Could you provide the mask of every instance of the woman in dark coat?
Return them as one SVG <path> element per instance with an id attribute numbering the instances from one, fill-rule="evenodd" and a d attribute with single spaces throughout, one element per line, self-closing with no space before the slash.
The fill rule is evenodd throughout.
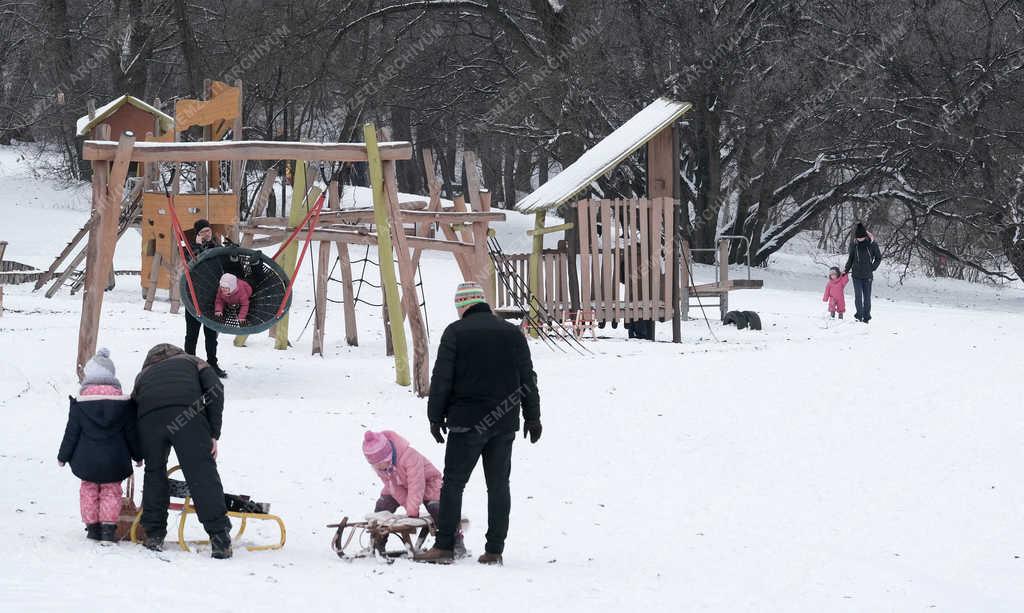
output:
<path id="1" fill-rule="evenodd" d="M 880 250 L 872 235 L 867 231 L 862 222 L 856 225 L 854 240 L 851 244 L 845 270 L 853 280 L 855 293 L 856 319 L 867 324 L 871 318 L 871 291 L 873 279 L 873 273 L 880 265 L 882 258 Z"/>

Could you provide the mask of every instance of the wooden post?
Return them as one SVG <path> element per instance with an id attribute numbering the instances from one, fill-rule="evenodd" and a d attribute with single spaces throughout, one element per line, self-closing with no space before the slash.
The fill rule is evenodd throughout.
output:
<path id="1" fill-rule="evenodd" d="M 6 247 L 8 243 L 5 241 L 0 241 L 0 264 L 2 264 Z M 4 309 L 3 304 L 3 285 L 0 285 L 0 317 L 2 317 Z M 2 267 L 0 267 L 0 272 L 2 272 Z"/>
<path id="2" fill-rule="evenodd" d="M 338 240 L 337 245 L 339 256 L 339 265 L 341 269 L 346 342 L 350 346 L 358 346 L 358 334 L 356 324 L 353 281 L 350 258 L 347 243 Z"/>
<path id="3" fill-rule="evenodd" d="M 231 180 L 230 187 L 236 198 L 236 211 L 240 210 L 243 183 L 246 164 L 245 160 L 231 161 Z M 243 140 L 243 109 L 242 80 L 235 80 L 234 85 L 239 90 L 237 114 L 232 126 L 232 140 L 237 141 Z M 233 226 L 228 229 L 229 238 L 237 244 L 239 240 L 239 231 L 238 226 Z"/>
<path id="4" fill-rule="evenodd" d="M 293 228 L 302 222 L 309 210 L 320 196 L 321 190 L 316 187 L 310 188 L 307 184 L 307 164 L 303 161 L 296 161 L 296 169 L 293 175 L 292 202 L 289 214 L 289 226 Z M 295 267 L 298 255 L 300 238 L 304 238 L 300 233 L 285 250 L 281 256 L 280 263 L 286 274 L 290 277 L 295 273 Z M 276 337 L 275 348 L 279 350 L 286 350 L 289 346 L 288 334 L 289 330 L 289 314 L 286 312 L 276 325 Z"/>
<path id="5" fill-rule="evenodd" d="M 144 306 L 144 310 L 151 311 L 155 297 L 157 286 L 162 265 L 162 256 L 158 251 L 153 255 L 149 278 L 149 286 L 146 291 L 146 296 Z"/>
<path id="6" fill-rule="evenodd" d="M 490 232 L 489 222 L 482 222 L 483 232 L 483 240 L 486 260 L 487 282 L 484 286 L 488 301 L 494 307 L 497 294 L 497 282 L 494 264 L 490 257 L 487 239 Z M 485 190 L 480 193 L 481 207 L 481 212 L 491 212 L 491 193 Z"/>
<path id="7" fill-rule="evenodd" d="M 540 269 L 543 246 L 543 234 L 539 231 L 544 228 L 545 218 L 545 210 L 540 210 L 535 215 L 535 225 L 529 267 L 529 307 L 530 335 L 534 338 L 538 338 L 539 332 L 536 328 L 538 309 L 538 304 L 540 297 Z"/>
<path id="8" fill-rule="evenodd" d="M 396 161 L 388 160 L 383 163 L 384 180 L 386 189 L 386 198 L 388 202 L 396 257 L 402 289 L 401 296 L 403 310 L 408 318 L 413 344 L 413 385 L 415 393 L 423 398 L 429 394 L 430 363 L 426 328 L 420 308 L 415 276 L 415 270 L 412 265 L 411 256 L 401 220 L 401 211 L 399 203 L 396 167 Z M 486 257 L 486 236 L 484 242 L 484 257 Z"/>
<path id="9" fill-rule="evenodd" d="M 688 321 L 689 317 L 688 313 L 689 309 L 690 267 L 692 262 L 689 243 L 687 240 L 681 240 L 681 246 L 682 254 L 680 260 L 680 264 L 679 273 L 681 278 L 680 283 L 681 292 L 678 311 L 680 311 L 680 316 L 682 321 Z"/>
<path id="10" fill-rule="evenodd" d="M 323 355 L 323 343 L 325 332 L 325 328 L 330 259 L 332 242 L 328 241 L 319 241 L 319 247 L 315 297 L 316 308 L 312 351 L 313 355 Z M 328 201 L 327 206 L 329 210 L 341 207 L 338 182 L 332 180 L 328 187 Z"/>
<path id="11" fill-rule="evenodd" d="M 120 137 L 116 157 L 111 165 L 101 162 L 93 162 L 93 208 L 99 211 L 100 221 L 90 234 L 95 234 L 94 249 L 90 254 L 94 261 L 87 268 L 80 326 L 76 370 L 80 380 L 83 375 L 82 369 L 96 349 L 104 293 L 112 267 L 121 203 L 124 196 L 124 187 L 135 139 L 131 132 L 125 132 Z"/>
<path id="12" fill-rule="evenodd" d="M 430 149 L 423 149 L 424 166 L 430 195 L 430 204 L 427 209 L 433 209 L 440 210 L 440 195 L 442 187 L 438 181 L 434 172 L 434 165 L 432 153 Z M 472 278 L 472 272 L 471 267 L 464 256 L 456 252 L 454 256 L 465 281 Z M 459 240 L 455 232 L 448 223 L 440 222 L 439 225 L 446 240 L 452 241 Z"/>
<path id="13" fill-rule="evenodd" d="M 379 263 L 382 289 L 390 320 L 389 327 L 395 349 L 396 382 L 400 385 L 408 387 L 411 383 L 406 341 L 398 292 L 398 286 L 392 256 L 392 245 L 387 201 L 385 195 L 384 175 L 377 140 L 376 131 L 373 123 L 365 123 L 364 128 L 364 139 L 366 143 L 369 171 L 371 181 L 375 223 L 377 227 Z"/>
<path id="14" fill-rule="evenodd" d="M 729 257 L 730 241 L 720 239 L 718 243 L 719 275 L 720 298 L 719 300 L 721 320 L 724 320 L 725 314 L 728 310 L 728 299 L 729 293 L 728 289 L 729 283 Z"/>

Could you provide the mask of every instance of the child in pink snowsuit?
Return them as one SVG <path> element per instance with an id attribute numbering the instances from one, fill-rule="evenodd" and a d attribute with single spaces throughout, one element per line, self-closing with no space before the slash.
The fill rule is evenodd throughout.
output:
<path id="1" fill-rule="evenodd" d="M 141 453 L 136 433 L 136 413 L 133 401 L 123 393 L 107 349 L 101 349 L 83 367 L 84 374 L 78 398 L 71 398 L 68 422 L 58 454 L 58 462 L 61 467 L 70 462 L 73 474 L 82 480 L 80 488 L 80 510 L 89 540 L 116 541 L 116 529 L 121 509 L 121 482 L 132 474 L 131 459 L 141 464 Z"/>
<path id="2" fill-rule="evenodd" d="M 421 505 L 425 506 L 430 516 L 437 522 L 442 478 L 442 474 L 430 461 L 412 447 L 403 437 L 392 431 L 386 430 L 380 432 L 366 431 L 362 447 L 364 455 L 384 485 L 375 506 L 375 512 L 388 511 L 394 513 L 399 506 L 404 507 L 407 517 L 418 517 Z M 457 544 L 463 552 L 461 531 L 456 536 Z M 383 549 L 383 542 L 373 544 L 375 548 Z"/>
<path id="3" fill-rule="evenodd" d="M 837 312 L 839 315 L 839 319 L 842 319 L 845 312 L 845 286 L 847 285 L 849 278 L 847 273 L 840 273 L 839 267 L 831 267 L 829 274 L 829 279 L 826 285 L 823 300 L 824 302 L 828 302 L 828 308 L 831 318 L 835 318 Z"/>
<path id="4" fill-rule="evenodd" d="M 220 279 L 218 291 L 215 300 L 215 317 L 222 317 L 226 305 L 239 305 L 239 311 L 237 317 L 238 323 L 245 324 L 250 306 L 250 300 L 253 290 L 250 284 L 230 273 L 224 273 Z"/>

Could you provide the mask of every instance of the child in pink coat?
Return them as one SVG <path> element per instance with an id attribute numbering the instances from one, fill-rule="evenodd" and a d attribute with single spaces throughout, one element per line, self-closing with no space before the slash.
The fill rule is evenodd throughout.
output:
<path id="1" fill-rule="evenodd" d="M 845 286 L 847 285 L 849 278 L 847 273 L 840 273 L 839 267 L 831 267 L 829 273 L 829 279 L 826 285 L 824 294 L 823 301 L 828 303 L 828 308 L 831 318 L 835 318 L 838 312 L 839 319 L 843 319 L 845 311 Z"/>
<path id="2" fill-rule="evenodd" d="M 58 454 L 58 463 L 62 467 L 70 463 L 73 474 L 81 479 L 80 492 L 80 509 L 87 537 L 92 540 L 112 542 L 116 540 L 116 530 L 122 504 L 121 482 L 132 474 L 131 460 L 135 459 L 140 466 L 142 457 L 137 435 L 135 406 L 130 397 L 124 395 L 108 350 L 101 349 L 84 366 L 79 397 L 71 399 L 68 421 Z"/>
<path id="3" fill-rule="evenodd" d="M 366 431 L 362 446 L 365 458 L 383 483 L 383 488 L 375 506 L 374 512 L 388 511 L 394 513 L 399 506 L 404 507 L 407 517 L 419 517 L 421 505 L 426 507 L 428 514 L 437 522 L 442 479 L 442 474 L 429 460 L 411 446 L 408 441 L 393 431 L 385 430 L 380 432 Z M 374 543 L 374 549 L 383 550 L 383 541 Z M 461 531 L 457 536 L 457 548 L 462 545 Z"/>
<path id="4" fill-rule="evenodd" d="M 250 300 L 253 290 L 250 284 L 230 273 L 224 273 L 220 280 L 214 307 L 216 317 L 222 317 L 226 305 L 238 305 L 239 309 L 237 319 L 240 324 L 245 324 L 250 306 Z"/>

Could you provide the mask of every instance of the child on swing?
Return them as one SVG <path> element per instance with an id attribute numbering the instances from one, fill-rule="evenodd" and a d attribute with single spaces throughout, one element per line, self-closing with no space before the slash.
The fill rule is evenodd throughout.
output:
<path id="1" fill-rule="evenodd" d="M 383 483 L 383 488 L 375 506 L 374 512 L 388 511 L 394 513 L 399 506 L 404 507 L 407 517 L 419 517 L 421 505 L 425 506 L 428 513 L 436 523 L 438 515 L 442 476 L 441 472 L 426 458 L 416 450 L 401 436 L 389 429 L 379 432 L 367 431 L 364 435 L 362 447 L 365 458 Z M 456 536 L 456 551 L 465 552 L 461 531 Z M 383 551 L 384 539 L 375 540 L 373 544 L 375 550 Z"/>
<path id="2" fill-rule="evenodd" d="M 838 267 L 831 267 L 829 271 L 829 275 L 822 301 L 828 303 L 828 310 L 831 318 L 834 319 L 837 312 L 839 319 L 843 319 L 845 311 L 845 287 L 849 279 L 848 273 L 841 273 Z"/>
<path id="3" fill-rule="evenodd" d="M 245 281 L 237 278 L 234 274 L 224 273 L 221 277 L 217 294 L 215 300 L 215 317 L 223 318 L 225 307 L 230 305 L 239 307 L 237 318 L 239 325 L 245 325 L 250 306 L 250 301 L 253 291 L 251 285 Z"/>

